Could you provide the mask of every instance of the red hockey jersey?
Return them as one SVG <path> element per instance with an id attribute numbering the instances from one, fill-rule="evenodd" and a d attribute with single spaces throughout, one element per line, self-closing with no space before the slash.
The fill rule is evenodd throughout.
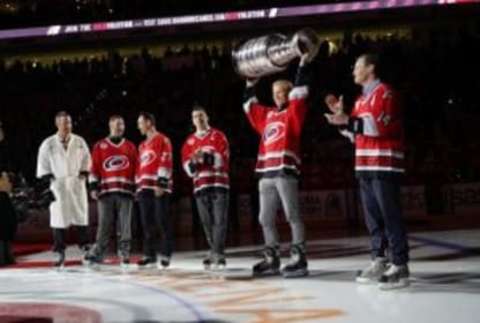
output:
<path id="1" fill-rule="evenodd" d="M 195 133 L 190 135 L 187 139 L 182 148 L 182 163 L 185 170 L 188 175 L 193 178 L 194 194 L 197 194 L 207 189 L 216 188 L 229 190 L 229 145 L 226 136 L 219 130 L 211 128 L 204 133 Z M 197 150 L 214 157 L 212 163 L 208 163 L 204 160 L 197 162 L 192 159 Z"/>
<path id="2" fill-rule="evenodd" d="M 364 174 L 384 172 L 395 173 L 404 173 L 404 138 L 402 116 L 399 105 L 392 89 L 387 85 L 383 83 L 377 82 L 372 91 L 361 96 L 357 99 L 351 117 L 362 119 L 362 130 L 360 133 L 354 129 L 355 137 L 355 172 Z"/>
<path id="3" fill-rule="evenodd" d="M 136 166 L 138 157 L 136 148 L 134 144 L 126 139 L 122 139 L 118 144 L 113 143 L 109 138 L 105 138 L 95 144 L 92 153 L 92 164 L 90 172 L 89 181 L 92 188 L 99 191 L 99 196 L 104 194 L 117 192 L 132 195 L 135 190 L 135 182 L 134 184 Z"/>
<path id="4" fill-rule="evenodd" d="M 300 153 L 300 145 L 301 133 L 303 126 L 307 109 L 306 99 L 308 95 L 308 86 L 295 86 L 289 94 L 289 103 L 287 107 L 281 110 L 275 107 L 267 107 L 260 105 L 255 97 L 250 98 L 244 105 L 245 112 L 251 124 L 261 137 L 256 167 L 256 172 L 264 176 L 281 172 L 290 173 L 295 175 L 299 175 L 301 162 Z"/>
<path id="5" fill-rule="evenodd" d="M 156 187 L 162 187 L 166 192 L 171 193 L 173 188 L 172 172 L 173 168 L 172 153 L 172 148 L 170 139 L 158 131 L 152 138 L 144 140 L 139 147 L 139 159 L 136 176 L 137 191 L 146 190 L 152 190 Z"/>

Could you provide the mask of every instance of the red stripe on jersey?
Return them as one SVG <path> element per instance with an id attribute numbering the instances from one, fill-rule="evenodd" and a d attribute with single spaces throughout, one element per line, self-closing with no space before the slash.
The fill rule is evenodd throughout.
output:
<path id="1" fill-rule="evenodd" d="M 144 178 L 137 181 L 137 185 L 139 189 L 146 187 L 157 186 L 158 186 L 158 184 L 156 180 Z"/>
<path id="2" fill-rule="evenodd" d="M 120 189 L 131 192 L 132 194 L 135 190 L 135 185 L 122 182 L 111 182 L 107 183 L 101 183 L 100 186 L 101 192 L 107 192 L 114 191 Z"/>
<path id="3" fill-rule="evenodd" d="M 289 156 L 282 156 L 284 157 L 270 158 L 263 160 L 258 160 L 256 166 L 256 170 L 261 171 L 261 170 L 271 168 L 283 166 L 287 166 L 287 168 L 292 169 L 293 167 L 298 170 L 298 165 L 295 159 Z"/>
<path id="4" fill-rule="evenodd" d="M 220 177 L 201 177 L 203 178 L 195 179 L 194 182 L 194 186 L 197 187 L 212 184 L 218 184 L 229 185 L 229 180 L 228 178 Z"/>
<path id="5" fill-rule="evenodd" d="M 404 163 L 403 159 L 396 158 L 391 156 L 357 156 L 356 159 L 356 166 L 379 166 L 384 167 L 388 166 L 396 168 L 403 168 L 404 164 Z"/>

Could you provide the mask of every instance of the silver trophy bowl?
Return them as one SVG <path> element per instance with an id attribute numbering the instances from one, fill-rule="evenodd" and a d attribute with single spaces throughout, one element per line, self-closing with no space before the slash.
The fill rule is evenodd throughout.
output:
<path id="1" fill-rule="evenodd" d="M 311 29 L 303 29 L 296 33 L 292 37 L 288 37 L 282 34 L 273 34 L 249 40 L 234 48 L 232 52 L 232 59 L 235 70 L 240 75 L 246 78 L 256 78 L 280 72 L 286 69 L 289 63 L 294 59 L 308 52 L 308 60 L 312 60 L 317 53 L 320 45 L 320 41 L 315 32 Z"/>

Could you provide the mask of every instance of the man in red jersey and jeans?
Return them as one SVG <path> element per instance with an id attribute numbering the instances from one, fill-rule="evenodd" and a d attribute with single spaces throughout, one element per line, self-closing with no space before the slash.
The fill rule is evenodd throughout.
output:
<path id="1" fill-rule="evenodd" d="M 409 270 L 408 266 L 409 256 L 409 249 L 406 231 L 401 209 L 400 192 L 400 180 L 404 172 L 404 140 L 402 116 L 395 92 L 378 78 L 379 62 L 378 56 L 374 54 L 364 54 L 357 59 L 353 72 L 354 82 L 362 87 L 362 94 L 356 101 L 350 116 L 344 112 L 343 98 L 338 99 L 331 95 L 327 96 L 326 103 L 332 113 L 325 115 L 330 124 L 338 126 L 341 133 L 349 138 L 355 145 L 355 170 L 359 183 L 366 224 L 371 237 L 371 246 L 372 262 L 367 268 L 359 272 L 356 279 L 360 283 L 374 283 L 378 282 L 381 289 L 390 289 L 408 286 Z M 385 257 L 388 246 L 389 260 Z"/>

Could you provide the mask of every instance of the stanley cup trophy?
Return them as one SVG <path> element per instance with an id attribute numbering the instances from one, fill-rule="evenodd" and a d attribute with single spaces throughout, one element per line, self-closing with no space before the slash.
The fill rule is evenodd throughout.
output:
<path id="1" fill-rule="evenodd" d="M 280 72 L 286 69 L 290 61 L 306 53 L 309 53 L 309 60 L 313 59 L 317 53 L 320 45 L 320 41 L 315 32 L 311 29 L 303 29 L 296 33 L 292 37 L 288 37 L 282 34 L 273 34 L 249 40 L 236 47 L 232 52 L 232 59 L 236 72 L 240 75 L 246 78 L 256 78 Z"/>

